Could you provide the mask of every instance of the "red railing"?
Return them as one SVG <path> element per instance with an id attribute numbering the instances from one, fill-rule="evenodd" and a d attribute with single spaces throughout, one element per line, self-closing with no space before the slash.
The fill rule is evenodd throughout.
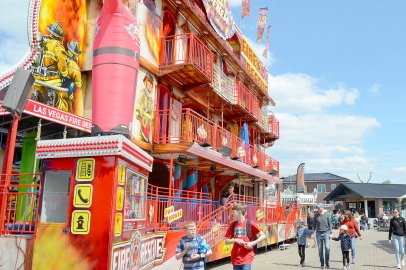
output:
<path id="1" fill-rule="evenodd" d="M 269 132 L 274 134 L 278 139 L 280 134 L 279 127 L 279 122 L 274 115 L 270 115 L 269 118 L 269 124 L 270 130 Z"/>
<path id="2" fill-rule="evenodd" d="M 200 144 L 209 144 L 215 150 L 220 152 L 223 146 L 231 149 L 231 157 L 238 157 L 240 161 L 254 167 L 257 167 L 266 172 L 274 170 L 279 171 L 279 162 L 266 155 L 263 149 L 255 146 L 246 144 L 245 142 L 225 129 L 190 109 L 177 109 L 175 110 L 160 110 L 156 112 L 154 143 L 158 144 L 177 143 L 189 143 L 196 142 Z"/>
<path id="3" fill-rule="evenodd" d="M 147 209 L 153 209 L 154 213 L 152 222 L 148 222 L 147 229 L 149 231 L 162 231 L 176 229 L 182 229 L 184 221 L 192 220 L 196 221 L 211 212 L 213 207 L 211 194 L 207 193 L 182 190 L 177 190 L 161 187 L 148 184 L 147 205 Z M 165 215 L 165 209 L 167 209 L 172 206 L 174 211 L 182 211 L 182 217 L 171 222 L 167 215 Z"/>
<path id="4" fill-rule="evenodd" d="M 259 119 L 260 108 L 260 104 L 259 101 L 253 94 L 241 81 L 237 81 L 236 88 L 236 98 L 237 104 L 238 104 L 244 108 L 249 112 L 257 119 Z"/>
<path id="5" fill-rule="evenodd" d="M 204 43 L 191 33 L 186 33 L 177 35 L 162 37 L 162 55 L 160 63 L 160 68 L 173 67 L 181 65 L 191 64 L 207 77 L 211 81 L 213 77 L 213 64 L 214 66 L 213 58 L 214 60 L 213 54 L 204 44 Z"/>
<path id="6" fill-rule="evenodd" d="M 0 235 L 9 234 L 35 234 L 35 226 L 38 221 L 38 211 L 41 183 L 41 175 L 37 174 L 13 174 L 9 176 L 2 174 L 1 176 L 0 189 L 1 192 L 0 197 L 1 202 L 0 215 Z"/>

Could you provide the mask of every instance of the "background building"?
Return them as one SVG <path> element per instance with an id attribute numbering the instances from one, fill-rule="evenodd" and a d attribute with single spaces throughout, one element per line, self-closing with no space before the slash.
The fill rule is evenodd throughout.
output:
<path id="1" fill-rule="evenodd" d="M 325 199 L 326 196 L 337 187 L 340 183 L 352 183 L 353 181 L 349 179 L 336 175 L 329 173 L 304 173 L 305 187 L 304 193 L 317 193 L 317 203 L 329 203 Z M 289 189 L 293 192 L 297 191 L 296 190 L 296 174 L 288 177 L 282 177 L 283 185 L 283 190 Z"/>
<path id="2" fill-rule="evenodd" d="M 339 185 L 329 194 L 325 198 L 325 200 L 336 202 L 337 201 L 344 201 L 344 208 L 353 211 L 358 210 L 359 212 L 367 214 L 369 218 L 373 218 L 378 217 L 380 213 L 386 212 L 389 216 L 394 208 L 403 205 L 402 201 L 406 198 L 406 185 L 402 184 L 387 184 L 365 183 L 353 183 L 347 182 Z"/>

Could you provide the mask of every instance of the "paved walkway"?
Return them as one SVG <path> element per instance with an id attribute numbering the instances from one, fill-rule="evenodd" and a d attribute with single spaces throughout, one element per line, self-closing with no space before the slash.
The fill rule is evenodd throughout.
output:
<path id="1" fill-rule="evenodd" d="M 350 264 L 350 270 L 373 270 L 396 269 L 396 260 L 393 246 L 388 244 L 388 232 L 379 232 L 375 230 L 363 232 L 363 240 L 357 239 L 356 247 L 357 255 L 356 264 Z M 302 268 L 298 266 L 300 260 L 298 255 L 296 243 L 293 243 L 290 249 L 280 251 L 275 248 L 271 251 L 261 253 L 256 256 L 252 266 L 252 270 L 268 270 L 279 269 L 283 270 L 296 269 L 319 269 L 320 265 L 317 248 L 306 248 L 306 267 Z M 330 269 L 343 269 L 340 242 L 331 241 L 330 262 Z M 215 270 L 232 270 L 230 259 L 225 259 L 219 262 L 209 264 L 207 268 Z M 333 234 L 335 236 L 339 233 L 336 229 Z M 406 269 L 406 266 L 402 268 Z"/>

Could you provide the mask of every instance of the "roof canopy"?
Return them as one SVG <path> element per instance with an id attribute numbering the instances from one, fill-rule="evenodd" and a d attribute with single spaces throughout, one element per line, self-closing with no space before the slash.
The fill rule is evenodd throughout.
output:
<path id="1" fill-rule="evenodd" d="M 394 199 L 401 198 L 406 196 L 406 185 L 400 184 L 386 184 L 364 183 L 342 183 L 333 190 L 330 194 L 326 196 L 324 200 L 329 201 L 341 201 L 347 199 L 385 199 Z"/>

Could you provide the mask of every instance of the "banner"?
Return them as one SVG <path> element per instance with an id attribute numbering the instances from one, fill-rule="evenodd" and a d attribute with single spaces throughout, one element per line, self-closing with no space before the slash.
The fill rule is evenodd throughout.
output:
<path id="1" fill-rule="evenodd" d="M 242 13 L 241 18 L 243 18 L 250 15 L 250 0 L 242 0 Z"/>
<path id="2" fill-rule="evenodd" d="M 298 167 L 297 171 L 296 180 L 296 192 L 299 193 L 304 193 L 304 169 L 305 163 L 301 163 Z"/>
<path id="3" fill-rule="evenodd" d="M 267 52 L 269 51 L 270 41 L 270 37 L 271 25 L 269 25 L 267 29 L 267 37 L 265 51 L 264 49 L 263 55 L 266 59 L 267 57 Z"/>
<path id="4" fill-rule="evenodd" d="M 257 37 L 257 41 L 261 41 L 262 39 L 264 29 L 266 24 L 268 12 L 268 8 L 267 7 L 265 8 L 260 8 L 258 16 L 258 28 Z"/>
<path id="5" fill-rule="evenodd" d="M 207 16 L 211 24 L 215 30 L 219 35 L 219 36 L 225 40 L 233 36 L 235 31 L 234 24 L 232 16 L 230 7 L 227 0 L 203 0 L 203 3 L 206 10 Z"/>

